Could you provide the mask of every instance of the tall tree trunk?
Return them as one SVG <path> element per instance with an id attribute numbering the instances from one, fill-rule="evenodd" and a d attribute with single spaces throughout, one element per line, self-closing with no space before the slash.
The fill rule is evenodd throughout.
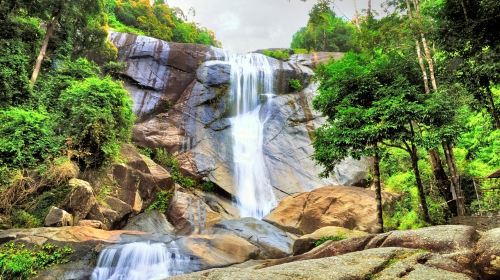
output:
<path id="1" fill-rule="evenodd" d="M 356 26 L 359 31 L 360 28 L 359 17 L 359 13 L 357 5 L 357 1 L 355 0 L 353 0 L 354 2 L 355 11 L 354 20 Z"/>
<path id="2" fill-rule="evenodd" d="M 372 18 L 372 9 L 371 0 L 368 0 L 368 18 Z"/>
<path id="3" fill-rule="evenodd" d="M 464 196 L 460 186 L 459 175 L 458 170 L 455 163 L 455 159 L 452 146 L 448 141 L 443 141 L 443 147 L 445 154 L 452 184 L 454 191 L 456 195 L 457 213 L 460 217 L 461 216 L 465 215 L 465 205 Z"/>
<path id="4" fill-rule="evenodd" d="M 430 77 L 433 90 L 436 91 L 437 89 L 437 84 L 435 76 L 435 72 L 434 68 L 433 61 L 429 46 L 428 45 L 425 36 L 423 32 L 421 32 L 421 38 L 422 44 L 424 48 L 424 51 L 428 66 L 429 70 Z"/>
<path id="5" fill-rule="evenodd" d="M 32 85 L 35 84 L 36 81 L 40 71 L 43 60 L 46 54 L 47 48 L 54 31 L 56 23 L 56 18 L 53 18 L 52 20 L 47 23 L 45 36 L 39 53 L 33 70 L 32 75 L 30 80 Z"/>
<path id="6" fill-rule="evenodd" d="M 427 73 L 422 54 L 419 41 L 415 39 L 417 58 L 418 58 L 418 62 L 422 72 L 422 76 L 424 84 L 424 87 L 426 94 L 430 93 L 430 90 L 428 80 Z"/>
<path id="7" fill-rule="evenodd" d="M 382 196 L 381 189 L 380 168 L 380 159 L 377 144 L 375 144 L 374 163 L 374 181 L 376 197 L 377 209 L 377 221 L 379 225 L 379 228 L 380 232 L 384 232 L 383 219 L 383 211 Z"/>
<path id="8" fill-rule="evenodd" d="M 445 200 L 448 206 L 448 210 L 447 216 L 455 216 L 458 214 L 457 209 L 457 204 L 450 187 L 450 181 L 445 171 L 439 154 L 436 149 L 432 149 L 428 151 L 433 174 L 436 181 L 436 185 L 441 195 Z"/>
<path id="9" fill-rule="evenodd" d="M 499 129 L 500 129 L 500 118 L 494 101 L 493 94 L 489 86 L 486 86 L 486 91 L 488 96 L 488 100 L 490 104 L 491 109 L 490 112 L 495 123 L 496 128 Z"/>
<path id="10" fill-rule="evenodd" d="M 421 178 L 420 171 L 418 165 L 418 160 L 419 160 L 417 148 L 413 140 L 415 137 L 414 129 L 413 128 L 413 124 L 410 123 L 411 135 L 412 135 L 410 155 L 411 162 L 415 177 L 419 196 L 420 204 L 423 216 L 424 221 L 430 224 L 431 220 L 429 214 L 428 207 L 426 201 L 426 197 L 423 184 Z"/>

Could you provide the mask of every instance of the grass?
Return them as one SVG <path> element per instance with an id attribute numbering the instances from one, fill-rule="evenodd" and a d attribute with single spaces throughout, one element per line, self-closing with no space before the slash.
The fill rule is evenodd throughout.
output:
<path id="1" fill-rule="evenodd" d="M 154 201 L 149 206 L 146 211 L 150 212 L 151 211 L 156 210 L 162 213 L 166 212 L 167 211 L 169 206 L 170 206 L 170 201 L 172 197 L 172 192 L 168 191 L 161 191 L 159 192 L 158 192 Z"/>

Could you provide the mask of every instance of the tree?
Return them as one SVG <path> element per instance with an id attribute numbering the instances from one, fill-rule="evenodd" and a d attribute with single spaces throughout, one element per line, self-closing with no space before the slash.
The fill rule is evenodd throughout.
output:
<path id="1" fill-rule="evenodd" d="M 315 149 L 314 158 L 325 167 L 324 175 L 330 174 L 338 162 L 348 156 L 356 158 L 367 155 L 375 157 L 375 181 L 377 192 L 380 191 L 380 175 L 378 171 L 378 161 L 381 146 L 397 147 L 407 152 L 414 172 L 419 195 L 423 221 L 431 223 L 418 163 L 418 146 L 423 146 L 432 140 L 433 131 L 445 125 L 447 119 L 452 113 L 450 107 L 440 101 L 442 96 L 421 94 L 421 85 L 416 65 L 408 61 L 401 54 L 395 53 L 384 54 L 380 50 L 368 55 L 348 53 L 342 60 L 319 67 L 317 74 L 320 83 L 319 94 L 314 100 L 314 107 L 327 116 L 328 122 L 318 129 L 313 145 Z M 382 201 L 378 201 L 379 209 Z"/>
<path id="2" fill-rule="evenodd" d="M 330 6 L 332 1 L 326 0 L 322 0 L 314 5 L 309 14 L 309 20 L 307 26 L 295 33 L 291 44 L 292 48 L 296 48 L 320 51 L 333 51 L 344 52 L 352 49 L 351 41 L 355 28 L 349 23 L 337 16 Z"/>
<path id="3" fill-rule="evenodd" d="M 59 98 L 60 110 L 62 114 L 61 127 L 67 139 L 67 144 L 73 151 L 75 157 L 83 168 L 99 167 L 113 159 L 117 155 L 120 143 L 129 140 L 134 119 L 132 111 L 132 102 L 127 92 L 120 83 L 112 81 L 109 77 L 103 79 L 92 77 L 79 82 L 73 83 L 70 87 L 63 91 Z"/>

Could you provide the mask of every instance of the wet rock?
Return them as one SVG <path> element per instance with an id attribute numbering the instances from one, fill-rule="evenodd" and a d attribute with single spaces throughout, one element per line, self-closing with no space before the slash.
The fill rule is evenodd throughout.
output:
<path id="1" fill-rule="evenodd" d="M 298 255 L 306 252 L 314 248 L 316 242 L 322 238 L 335 237 L 339 239 L 350 239 L 350 238 L 366 236 L 368 234 L 362 231 L 350 230 L 345 228 L 333 226 L 328 226 L 319 229 L 309 234 L 304 235 L 299 238 L 294 242 L 293 247 L 293 254 Z"/>
<path id="2" fill-rule="evenodd" d="M 52 206 L 49 211 L 44 221 L 44 225 L 48 227 L 55 227 L 72 226 L 73 224 L 73 216 L 67 212 L 63 210 L 56 207 Z"/>
<path id="3" fill-rule="evenodd" d="M 477 258 L 475 264 L 480 273 L 484 279 L 491 279 L 491 280 L 500 278 L 500 228 L 496 228 L 488 231 L 482 234 L 477 244 L 475 251 Z"/>
<path id="4" fill-rule="evenodd" d="M 95 198 L 93 193 L 93 189 L 89 183 L 85 181 L 77 179 L 71 179 L 68 183 L 71 188 L 70 192 L 63 203 L 63 208 L 67 211 L 72 214 L 76 222 L 79 220 L 84 219 L 97 202 Z"/>
<path id="5" fill-rule="evenodd" d="M 105 203 L 109 208 L 111 210 L 115 212 L 116 214 L 114 218 L 112 223 L 116 222 L 121 220 L 132 212 L 132 210 L 131 206 L 119 199 L 111 196 L 107 196 L 105 199 Z"/>
<path id="6" fill-rule="evenodd" d="M 221 216 L 210 208 L 203 200 L 191 193 L 179 187 L 177 187 L 171 200 L 169 208 L 167 212 L 167 216 L 169 220 L 175 228 L 178 234 L 189 234 L 195 232 L 199 232 L 205 228 L 210 226 L 220 221 L 221 220 Z"/>
<path id="7" fill-rule="evenodd" d="M 323 227 L 330 226 L 336 226 L 370 232 L 378 232 L 378 227 L 376 213 L 375 193 L 373 191 L 354 187 L 331 186 L 317 189 L 310 192 L 300 193 L 283 199 L 273 211 L 263 219 L 288 232 L 299 234 L 306 234 L 311 233 Z"/>
<path id="8" fill-rule="evenodd" d="M 164 214 L 158 211 L 154 210 L 152 211 L 148 211 L 140 214 L 130 219 L 127 224 L 123 229 L 126 230 L 134 230 L 141 231 L 149 233 L 164 234 L 174 234 L 175 229 L 167 220 Z"/>
<path id="9" fill-rule="evenodd" d="M 293 242 L 292 238 L 285 232 L 274 226 L 263 221 L 252 218 L 244 218 L 236 220 L 230 220 L 219 222 L 205 232 L 207 234 L 233 234 L 241 237 L 261 249 L 259 256 L 261 258 L 281 258 L 290 255 L 292 251 L 291 249 Z"/>
<path id="10" fill-rule="evenodd" d="M 220 61 L 208 61 L 200 65 L 196 73 L 198 80 L 203 84 L 209 86 L 217 86 L 230 83 L 231 66 L 229 63 Z"/>

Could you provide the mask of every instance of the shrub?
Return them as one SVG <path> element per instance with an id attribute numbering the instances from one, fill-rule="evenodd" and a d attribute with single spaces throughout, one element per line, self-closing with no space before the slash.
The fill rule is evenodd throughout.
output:
<path id="1" fill-rule="evenodd" d="M 5 277 L 5 279 L 29 279 L 36 275 L 38 271 L 45 269 L 53 265 L 67 262 L 67 257 L 74 252 L 72 248 L 68 247 L 61 248 L 49 243 L 47 243 L 41 246 L 35 246 L 31 248 L 27 248 L 25 244 L 10 242 L 0 246 L 0 278 Z"/>
<path id="2" fill-rule="evenodd" d="M 303 89 L 303 86 L 301 81 L 297 79 L 291 79 L 289 82 L 289 86 L 292 90 L 297 91 L 299 91 Z"/>
<path id="3" fill-rule="evenodd" d="M 82 82 L 74 83 L 67 89 L 63 91 L 59 99 L 60 107 L 63 117 L 61 124 L 66 137 L 69 147 L 75 150 L 75 156 L 79 161 L 83 168 L 92 167 L 99 167 L 114 158 L 118 153 L 121 142 L 129 140 L 134 118 L 132 111 L 132 102 L 127 92 L 120 83 L 115 82 L 108 77 L 103 79 L 93 77 L 85 79 Z"/>
<path id="4" fill-rule="evenodd" d="M 264 50 L 263 53 L 264 55 L 275 58 L 276 59 L 285 61 L 289 59 L 290 58 L 290 54 L 288 50 Z"/>
<path id="5" fill-rule="evenodd" d="M 0 165 L 17 168 L 33 167 L 42 162 L 51 156 L 58 153 L 62 145 L 62 139 L 54 134 L 55 125 L 52 119 L 47 113 L 19 108 L 11 108 L 13 109 L 0 110 L 0 135 L 3 135 L 0 139 Z"/>
<path id="6" fill-rule="evenodd" d="M 61 185 L 65 183 L 71 179 L 77 177 L 79 173 L 79 167 L 67 157 L 59 157 L 50 163 L 48 169 L 44 172 L 43 176 L 50 182 L 54 185 L 57 186 Z"/>
<path id="7" fill-rule="evenodd" d="M 42 220 L 27 212 L 23 210 L 16 210 L 18 211 L 14 211 L 11 217 L 13 224 L 14 228 L 32 228 L 41 227 L 43 224 Z"/>
<path id="8" fill-rule="evenodd" d="M 164 213 L 167 211 L 170 204 L 170 201 L 172 197 L 172 192 L 168 191 L 162 191 L 158 192 L 155 199 L 150 205 L 147 209 L 147 211 L 151 211 L 156 210 L 162 213 Z"/>

